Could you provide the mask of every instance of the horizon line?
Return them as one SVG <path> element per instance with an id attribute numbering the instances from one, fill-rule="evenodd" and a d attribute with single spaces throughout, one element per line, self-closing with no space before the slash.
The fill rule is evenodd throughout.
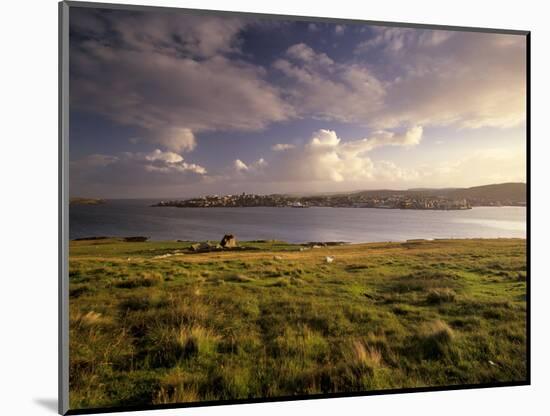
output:
<path id="1" fill-rule="evenodd" d="M 404 192 L 408 191 L 451 190 L 479 188 L 479 187 L 503 185 L 519 184 L 527 186 L 527 182 L 518 181 L 520 182 L 509 182 L 493 183 L 478 185 L 463 187 L 455 187 L 451 186 L 441 187 L 417 187 L 400 189 L 396 188 L 377 188 L 365 189 L 367 188 L 338 191 L 303 192 L 285 192 L 259 193 L 250 193 L 244 192 L 228 193 L 222 194 L 225 195 L 238 195 L 243 193 L 251 195 L 300 195 L 304 196 L 315 195 L 332 194 L 336 195 L 341 194 L 363 192 L 387 191 Z M 205 194 L 184 197 L 164 196 L 153 197 L 151 196 L 129 197 L 113 197 L 91 196 L 85 196 L 79 195 L 71 196 L 69 193 L 69 199 L 80 198 L 110 200 L 114 200 L 163 199 L 169 199 L 173 200 L 182 199 L 192 199 L 201 196 L 216 195 L 223 195 L 218 193 L 211 193 Z"/>

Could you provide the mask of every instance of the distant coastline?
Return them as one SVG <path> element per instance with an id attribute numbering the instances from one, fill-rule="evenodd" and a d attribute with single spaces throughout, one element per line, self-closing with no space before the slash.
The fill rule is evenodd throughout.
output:
<path id="1" fill-rule="evenodd" d="M 104 204 L 107 202 L 103 199 L 95 198 L 93 198 L 71 197 L 69 203 L 71 205 L 99 205 Z"/>
<path id="2" fill-rule="evenodd" d="M 243 193 L 230 195 L 209 195 L 197 198 L 179 200 L 159 201 L 151 206 L 156 207 L 202 208 L 231 207 L 286 207 L 299 208 L 322 207 L 358 208 L 403 209 L 426 210 L 467 210 L 477 206 L 525 206 L 526 194 L 526 185 L 521 183 L 508 183 L 469 188 L 417 189 L 401 191 L 388 190 L 366 191 L 336 194 L 305 196 L 297 196 L 282 194 L 276 194 L 264 195 Z"/>
<path id="3" fill-rule="evenodd" d="M 247 194 L 237 196 L 229 195 L 220 197 L 216 196 L 208 196 L 201 198 L 185 200 L 161 201 L 150 206 L 155 207 L 198 208 L 236 208 L 259 207 L 284 208 L 362 208 L 385 209 L 404 209 L 427 210 L 467 210 L 473 208 L 464 200 L 426 199 L 418 200 L 406 200 L 396 199 L 389 201 L 387 200 L 358 203 L 351 201 L 331 200 L 327 200 L 320 202 L 309 202 L 296 201 L 279 196 Z"/>

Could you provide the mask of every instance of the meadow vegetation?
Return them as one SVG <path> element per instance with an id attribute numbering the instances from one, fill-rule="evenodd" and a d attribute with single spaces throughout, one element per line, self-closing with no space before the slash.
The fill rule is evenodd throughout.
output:
<path id="1" fill-rule="evenodd" d="M 526 378 L 526 247 L 523 239 L 413 241 L 404 243 L 377 243 L 311 248 L 275 241 L 241 243 L 251 250 L 204 253 L 189 253 L 190 242 L 157 242 L 129 243 L 114 239 L 70 242 L 70 405 L 71 409 L 228 399 L 240 399 L 414 387 L 521 381 Z M 327 264 L 326 256 L 335 258 Z"/>

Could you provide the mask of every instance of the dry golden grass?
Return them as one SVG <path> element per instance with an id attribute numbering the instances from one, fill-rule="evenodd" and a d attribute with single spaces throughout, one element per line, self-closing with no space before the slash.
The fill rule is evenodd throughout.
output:
<path id="1" fill-rule="evenodd" d="M 177 251 L 185 252 L 187 243 L 165 242 L 127 243 L 116 240 L 71 243 L 70 268 L 70 397 L 72 409 L 100 407 L 345 392 L 393 388 L 521 381 L 526 377 L 526 271 L 525 240 L 501 239 L 497 240 L 455 240 L 347 245 L 304 250 L 302 246 L 278 242 L 246 243 L 255 250 L 161 256 Z M 326 263 L 326 256 L 334 257 L 334 262 Z"/>
<path id="2" fill-rule="evenodd" d="M 366 346 L 362 341 L 358 340 L 354 340 L 352 344 L 352 361 L 365 365 L 372 368 L 375 368 L 380 366 L 382 360 L 382 356 L 379 350 L 375 348 Z"/>
<path id="3" fill-rule="evenodd" d="M 71 316 L 71 323 L 76 326 L 83 327 L 92 327 L 100 324 L 105 322 L 105 318 L 101 315 L 103 314 L 92 311 L 85 313 L 81 313 L 79 312 Z"/>

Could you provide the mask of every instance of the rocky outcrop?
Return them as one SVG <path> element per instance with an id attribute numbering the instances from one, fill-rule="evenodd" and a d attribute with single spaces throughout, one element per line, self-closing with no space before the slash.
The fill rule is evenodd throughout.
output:
<path id="1" fill-rule="evenodd" d="M 144 242 L 148 240 L 149 238 L 150 237 L 140 236 L 133 236 L 131 237 L 125 237 L 123 240 L 126 242 Z"/>
<path id="2" fill-rule="evenodd" d="M 195 252 L 206 252 L 213 251 L 221 249 L 222 248 L 218 245 L 214 245 L 207 242 L 200 242 L 202 243 L 198 243 L 191 245 L 191 250 Z"/>
<path id="3" fill-rule="evenodd" d="M 232 248 L 237 247 L 237 241 L 235 236 L 231 234 L 225 234 L 220 243 L 220 247 L 221 246 L 224 248 Z"/>

